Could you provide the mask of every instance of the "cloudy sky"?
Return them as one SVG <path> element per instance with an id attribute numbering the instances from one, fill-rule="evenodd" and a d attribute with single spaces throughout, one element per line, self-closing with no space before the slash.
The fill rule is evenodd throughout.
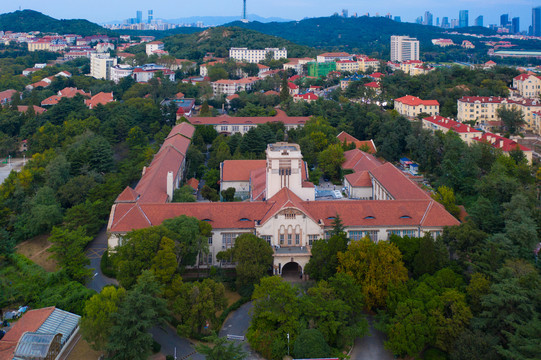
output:
<path id="1" fill-rule="evenodd" d="M 270 1 L 247 0 L 247 13 L 268 17 L 273 16 L 297 20 L 307 17 L 327 16 L 347 8 L 350 15 L 356 12 L 360 15 L 367 13 L 383 15 L 389 13 L 394 16 L 401 16 L 402 21 L 413 21 L 427 10 L 434 14 L 434 18 L 446 16 L 450 19 L 458 18 L 458 11 L 462 9 L 469 10 L 470 25 L 478 15 L 483 15 L 485 25 L 499 23 L 499 15 L 509 13 L 510 17 L 520 17 L 521 29 L 526 30 L 531 23 L 531 8 L 537 6 L 541 6 L 541 0 L 409 0 L 381 0 L 377 1 L 355 0 L 274 0 Z M 3 0 L 0 3 L 0 12 L 10 12 L 20 9 L 31 9 L 39 11 L 56 18 L 70 19 L 75 18 L 84 18 L 98 23 L 135 17 L 136 10 L 142 10 L 144 19 L 148 9 L 154 9 L 154 18 L 168 19 L 193 16 L 221 15 L 240 16 L 242 9 L 242 0 L 161 0 L 155 1 L 139 0 Z"/>

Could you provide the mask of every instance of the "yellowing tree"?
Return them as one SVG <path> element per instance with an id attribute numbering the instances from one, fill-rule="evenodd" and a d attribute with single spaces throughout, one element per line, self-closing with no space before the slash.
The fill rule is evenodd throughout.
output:
<path id="1" fill-rule="evenodd" d="M 372 308 L 384 306 L 389 287 L 404 282 L 408 279 L 407 270 L 402 261 L 402 255 L 399 250 L 394 244 L 384 241 L 376 243 L 367 238 L 356 241 L 352 241 L 345 252 L 338 252 L 338 258 L 339 262 L 338 271 L 343 272 L 353 277 L 357 283 L 361 286 L 367 308 Z"/>

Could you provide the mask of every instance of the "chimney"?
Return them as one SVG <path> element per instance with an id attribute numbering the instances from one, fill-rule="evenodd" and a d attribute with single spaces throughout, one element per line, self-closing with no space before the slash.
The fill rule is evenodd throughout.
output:
<path id="1" fill-rule="evenodd" d="M 174 188 L 173 183 L 173 172 L 169 171 L 167 174 L 167 180 L 166 185 L 167 185 L 166 189 L 168 197 L 168 199 L 171 203 L 173 196 L 173 192 Z"/>

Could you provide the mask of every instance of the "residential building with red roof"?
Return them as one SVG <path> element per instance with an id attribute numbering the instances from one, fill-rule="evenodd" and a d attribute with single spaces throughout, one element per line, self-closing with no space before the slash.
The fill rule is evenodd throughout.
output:
<path id="1" fill-rule="evenodd" d="M 175 81 L 175 72 L 167 68 L 153 64 L 146 64 L 146 65 L 139 67 L 134 68 L 131 75 L 136 82 L 147 82 L 154 77 L 156 73 L 161 72 L 164 76 L 169 78 L 170 81 Z"/>
<path id="2" fill-rule="evenodd" d="M 524 129 L 535 133 L 541 135 L 541 129 L 535 125 L 534 117 L 533 113 L 541 111 L 541 100 L 524 98 L 512 99 L 497 97 L 465 96 L 457 100 L 457 119 L 462 122 L 467 121 L 475 121 L 476 125 L 485 127 L 491 122 L 498 122 L 502 119 L 499 118 L 498 112 L 499 108 L 514 109 L 521 111 L 525 119 Z"/>
<path id="3" fill-rule="evenodd" d="M 342 143 L 344 143 L 348 144 L 353 143 L 355 144 L 355 148 L 360 149 L 370 154 L 375 154 L 377 151 L 376 147 L 373 141 L 374 140 L 369 140 L 361 141 L 346 132 L 342 131 L 337 135 L 337 139 Z"/>
<path id="4" fill-rule="evenodd" d="M 539 95 L 541 94 L 541 76 L 532 74 L 524 73 L 513 78 L 513 88 L 517 90 L 520 96 L 527 98 L 534 99 L 539 99 Z"/>
<path id="5" fill-rule="evenodd" d="M 98 104 L 104 105 L 110 102 L 114 102 L 113 93 L 111 92 L 107 93 L 105 92 L 101 92 L 88 99 L 85 100 L 85 104 L 91 109 L 95 108 Z"/>
<path id="6" fill-rule="evenodd" d="M 42 114 L 47 111 L 45 110 L 47 109 L 34 105 L 32 105 L 32 108 L 35 114 Z M 22 105 L 18 105 L 17 107 L 17 111 L 23 113 L 24 113 L 28 112 L 29 108 L 29 106 Z"/>
<path id="7" fill-rule="evenodd" d="M 244 200 L 250 197 L 250 179 L 251 172 L 258 169 L 265 168 L 266 164 L 266 160 L 226 160 L 220 164 L 220 191 L 225 190 L 231 187 L 236 189 L 235 196 Z"/>
<path id="8" fill-rule="evenodd" d="M 439 102 L 436 100 L 423 100 L 417 97 L 409 95 L 407 95 L 400 98 L 394 99 L 394 107 L 400 114 L 409 118 L 413 118 L 417 117 L 420 113 L 425 113 L 429 115 L 439 115 Z"/>
<path id="9" fill-rule="evenodd" d="M 320 63 L 323 62 L 333 62 L 337 60 L 339 61 L 348 60 L 353 60 L 353 55 L 350 54 L 345 52 L 326 52 L 328 53 L 324 53 L 317 56 L 316 61 Z"/>
<path id="10" fill-rule="evenodd" d="M 270 123 L 275 123 L 280 122 L 284 124 L 287 131 L 295 128 L 304 126 L 311 117 L 290 117 L 285 112 L 277 110 L 277 114 L 274 116 L 260 117 L 233 117 L 228 115 L 224 115 L 216 117 L 187 117 L 188 121 L 193 125 L 212 125 L 216 130 L 219 133 L 228 135 L 237 133 L 244 134 L 253 128 L 261 124 Z"/>
<path id="11" fill-rule="evenodd" d="M 57 92 L 57 95 L 54 95 L 46 99 L 41 102 L 41 106 L 50 106 L 58 104 L 62 98 L 72 98 L 79 94 L 85 97 L 87 97 L 91 95 L 84 92 L 85 91 L 75 88 L 71 87 L 67 87 Z"/>
<path id="12" fill-rule="evenodd" d="M 368 56 L 360 55 L 362 56 L 357 56 L 357 62 L 359 65 L 359 71 L 365 72 L 365 73 L 369 71 L 378 71 L 380 67 L 380 60 L 376 59 L 370 58 Z"/>
<path id="13" fill-rule="evenodd" d="M 304 101 L 308 103 L 311 103 L 316 101 L 320 98 L 318 96 L 313 93 L 309 92 L 308 93 L 302 94 L 297 94 L 293 96 L 293 101 L 295 102 Z"/>
<path id="14" fill-rule="evenodd" d="M 351 60 L 338 60 L 340 61 L 336 61 L 336 70 L 339 71 L 350 72 L 354 72 L 359 71 L 359 62 Z"/>
<path id="15" fill-rule="evenodd" d="M 153 41 L 145 44 L 145 46 L 146 54 L 149 56 L 155 53 L 155 51 L 162 50 L 164 50 L 164 43 L 160 41 Z"/>
<path id="16" fill-rule="evenodd" d="M 427 117 L 422 119 L 422 124 L 423 128 L 428 129 L 434 131 L 441 131 L 445 133 L 449 131 L 452 131 L 458 134 L 463 141 L 469 144 L 471 144 L 474 138 L 481 135 L 481 131 L 477 130 L 469 125 L 461 123 L 457 121 L 437 115 L 433 115 L 435 116 Z"/>
<path id="17" fill-rule="evenodd" d="M 11 102 L 13 95 L 14 95 L 18 92 L 17 91 L 12 89 L 8 89 L 0 92 L 0 105 L 3 105 L 8 104 Z"/>
<path id="18" fill-rule="evenodd" d="M 232 95 L 238 92 L 251 90 L 256 82 L 260 81 L 260 77 L 249 77 L 236 80 L 229 80 L 225 79 L 219 80 L 212 82 L 213 96 L 227 95 L 226 96 Z"/>
<path id="19" fill-rule="evenodd" d="M 509 155 L 509 152 L 513 150 L 521 150 L 524 154 L 530 164 L 532 163 L 533 151 L 529 148 L 519 144 L 514 140 L 507 138 L 501 136 L 493 133 L 486 132 L 473 139 L 476 141 L 486 143 L 497 149 L 500 149 L 504 154 Z"/>
<path id="20" fill-rule="evenodd" d="M 293 96 L 299 94 L 299 86 L 294 83 L 290 81 L 288 83 L 288 90 L 290 95 Z"/>
<path id="21" fill-rule="evenodd" d="M 139 184 L 147 182 L 142 179 L 134 191 L 127 189 L 118 197 L 112 208 L 107 230 L 110 248 L 114 249 L 126 232 L 160 224 L 165 220 L 182 215 L 193 216 L 212 225 L 212 236 L 209 240 L 209 255 L 198 260 L 202 266 L 233 266 L 216 260 L 216 254 L 233 246 L 236 238 L 243 233 L 252 233 L 266 240 L 273 248 L 273 274 L 280 274 L 287 269 L 300 269 L 301 275 L 311 256 L 311 246 L 315 240 L 329 236 L 335 218 L 340 215 L 349 239 L 357 240 L 368 235 L 373 241 L 386 240 L 391 234 L 419 236 L 429 233 L 435 236 L 441 234 L 445 226 L 459 225 L 458 221 L 419 187 L 406 177 L 390 163 L 382 163 L 369 154 L 356 150 L 346 151 L 344 168 L 350 168 L 359 174 L 349 178 L 356 187 L 365 189 L 367 200 L 317 200 L 315 186 L 309 182 L 307 165 L 303 160 L 299 145 L 288 143 L 276 143 L 267 145 L 266 160 L 241 160 L 225 161 L 221 166 L 222 187 L 244 186 L 242 191 L 250 193 L 249 201 L 239 202 L 223 202 L 169 203 L 167 196 L 159 195 L 165 192 L 165 176 L 153 176 L 161 190 L 156 192 Z M 152 191 L 158 196 L 144 201 L 146 191 Z M 168 145 L 164 144 L 151 166 L 156 160 Z M 178 160 L 172 167 L 180 166 Z M 166 168 L 167 174 L 175 172 Z"/>
<path id="22" fill-rule="evenodd" d="M 297 75 L 303 75 L 305 71 L 304 70 L 304 65 L 305 65 L 310 62 L 314 62 L 316 60 L 313 58 L 289 58 L 287 63 L 283 63 L 283 70 L 294 69 Z M 293 80 L 289 79 L 291 80 L 289 81 L 295 81 Z"/>

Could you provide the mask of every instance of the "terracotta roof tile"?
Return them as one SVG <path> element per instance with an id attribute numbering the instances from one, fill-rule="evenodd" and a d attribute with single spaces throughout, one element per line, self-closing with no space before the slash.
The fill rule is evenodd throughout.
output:
<path id="1" fill-rule="evenodd" d="M 254 170 L 266 167 L 266 160 L 225 160 L 222 164 L 221 173 L 222 171 L 221 177 L 222 181 L 244 181 L 248 182 L 250 179 L 250 173 Z"/>
<path id="2" fill-rule="evenodd" d="M 104 105 L 115 100 L 113 98 L 113 93 L 111 92 L 109 93 L 101 92 L 84 101 L 86 102 L 85 103 L 91 110 L 99 104 Z"/>
<path id="3" fill-rule="evenodd" d="M 373 141 L 374 140 L 369 140 L 361 141 L 357 139 L 351 135 L 343 131 L 341 133 L 337 135 L 337 139 L 341 142 L 343 143 L 345 139 L 346 143 L 355 143 L 357 149 L 361 148 L 362 147 L 367 146 L 369 149 L 368 153 L 373 154 L 375 154 L 377 151 L 376 147 Z"/>
<path id="4" fill-rule="evenodd" d="M 413 106 L 423 105 L 426 106 L 435 106 L 433 105 L 439 106 L 439 102 L 436 100 L 423 100 L 417 97 L 409 95 L 407 95 L 400 98 L 395 99 L 395 101 L 400 102 L 406 105 Z"/>
<path id="5" fill-rule="evenodd" d="M 369 172 L 365 171 L 361 171 L 346 175 L 345 178 L 350 184 L 351 186 L 356 187 L 372 187 L 372 183 L 371 178 Z"/>
<path id="6" fill-rule="evenodd" d="M 115 201 L 115 203 L 126 202 L 134 202 L 139 198 L 139 194 L 134 190 L 131 187 L 127 186 L 118 196 Z"/>
<path id="7" fill-rule="evenodd" d="M 296 117 L 282 116 L 278 115 L 270 117 L 235 117 L 224 115 L 225 116 L 213 117 L 191 117 L 187 120 L 193 125 L 222 125 L 220 124 L 229 125 L 255 125 L 267 123 L 272 122 L 281 122 L 285 124 L 296 125 L 304 125 L 311 117 Z"/>
<path id="8" fill-rule="evenodd" d="M 369 171 L 375 179 L 397 200 L 408 199 L 430 199 L 429 195 L 409 179 L 398 169 L 390 163 L 386 163 Z"/>
<path id="9" fill-rule="evenodd" d="M 194 178 L 190 178 L 186 183 L 189 186 L 193 188 L 191 189 L 197 190 L 199 185 L 199 181 L 198 180 Z"/>

